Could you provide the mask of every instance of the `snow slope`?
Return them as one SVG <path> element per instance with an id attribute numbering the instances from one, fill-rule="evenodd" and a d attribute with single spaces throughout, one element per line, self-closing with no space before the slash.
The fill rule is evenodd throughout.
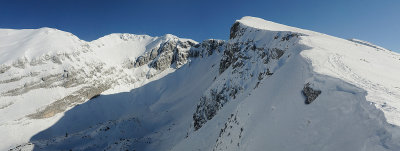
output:
<path id="1" fill-rule="evenodd" d="M 0 125 L 2 134 L 0 138 L 3 142 L 0 148 L 2 150 L 23 142 L 27 142 L 31 136 L 49 127 L 62 117 L 63 112 L 100 94 L 124 92 L 140 86 L 174 71 L 174 67 L 158 70 L 146 66 L 134 67 L 133 62 L 141 55 L 152 50 L 164 50 L 163 45 L 169 42 L 175 50 L 174 46 L 196 44 L 192 39 L 181 39 L 172 35 L 167 35 L 160 37 L 152 37 L 145 35 L 121 34 L 111 34 L 91 42 L 86 42 L 69 33 L 49 28 L 36 29 L 17 30 L 7 29 L 0 29 L 0 106 Z M 185 52 L 188 48 L 176 48 L 178 50 Z M 166 66 L 170 67 L 167 61 Z"/>
<path id="2" fill-rule="evenodd" d="M 374 49 L 345 40 L 314 32 L 286 26 L 252 17 L 245 17 L 238 21 L 237 36 L 228 42 L 233 43 L 240 41 L 250 41 L 256 45 L 273 45 L 270 41 L 274 39 L 287 48 L 285 54 L 289 53 L 279 69 L 271 76 L 263 80 L 257 89 L 240 98 L 235 99 L 218 111 L 216 115 L 188 138 L 176 145 L 173 150 L 369 150 L 373 151 L 380 150 L 399 150 L 399 131 L 396 110 L 399 99 L 398 92 L 395 88 L 399 79 L 395 77 L 400 75 L 396 69 L 399 65 L 399 55 L 390 51 Z M 313 88 L 322 91 L 321 95 L 309 105 L 305 105 L 302 90 L 306 83 L 311 83 Z M 366 68 L 363 59 L 376 60 Z M 390 105 L 392 110 L 387 110 L 378 103 L 386 101 L 385 105 Z M 282 34 L 289 35 L 289 42 L 285 43 L 287 36 L 281 39 Z M 299 40 L 295 41 L 296 36 L 292 32 L 297 33 Z M 339 58 L 334 63 L 333 58 Z M 376 72 L 385 70 L 388 72 Z M 385 112 L 385 117 L 381 111 Z"/>
<path id="3" fill-rule="evenodd" d="M 400 54 L 395 53 L 378 46 L 359 40 L 354 39 L 350 41 L 314 32 L 296 28 L 278 24 L 260 19 L 251 17 L 245 17 L 239 21 L 245 25 L 260 29 L 276 31 L 291 31 L 306 34 L 299 43 L 312 48 L 301 52 L 302 56 L 311 61 L 314 71 L 321 74 L 341 79 L 365 90 L 368 91 L 367 100 L 376 104 L 376 107 L 384 111 L 386 117 L 390 123 L 400 125 L 400 77 L 400 70 L 398 70 L 400 62 Z"/>
<path id="4" fill-rule="evenodd" d="M 77 54 L 69 59 L 48 58 L 55 55 L 49 50 L 24 56 L 24 51 L 2 42 L 0 52 L 21 51 L 12 59 L 3 61 L 0 86 L 5 88 L 22 85 L 23 89 L 9 92 L 3 90 L 1 96 L 0 133 L 4 134 L 0 139 L 3 143 L 0 149 L 45 150 L 253 150 L 324 150 L 400 151 L 400 116 L 399 112 L 400 90 L 400 55 L 375 45 L 358 40 L 346 40 L 315 32 L 279 24 L 253 17 L 244 17 L 233 24 L 229 41 L 213 40 L 206 40 L 200 43 L 170 35 L 159 37 L 125 34 L 111 34 L 91 42 L 79 41 L 65 47 L 65 54 Z M 49 84 L 44 80 L 40 86 L 29 86 L 29 80 L 45 76 L 52 67 L 61 78 Z M 59 109 L 59 99 L 69 103 L 73 95 L 86 98 L 70 104 L 65 108 Z M 42 62 L 33 64 L 29 62 L 33 58 L 39 58 Z M 312 97 L 312 102 L 306 105 L 305 100 Z M 41 71 L 35 76 L 31 76 L 33 71 Z M 69 49 L 73 46 L 78 46 L 78 50 Z M 22 57 L 27 61 L 15 61 Z M 22 42 L 20 48 L 28 47 Z M 30 35 L 26 32 L 17 35 Z"/>
<path id="5" fill-rule="evenodd" d="M 78 50 L 80 46 L 86 43 L 70 33 L 51 28 L 41 28 L 39 29 L 23 29 L 19 30 L 11 29 L 0 29 L 0 49 L 2 50 L 0 56 L 0 64 L 11 63 L 16 60 L 21 59 L 28 59 L 28 60 L 39 57 L 45 54 L 54 54 L 58 52 L 70 53 Z"/>

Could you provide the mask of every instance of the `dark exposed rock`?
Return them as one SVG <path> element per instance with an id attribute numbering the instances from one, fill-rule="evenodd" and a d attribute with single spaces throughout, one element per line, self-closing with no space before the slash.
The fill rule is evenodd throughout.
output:
<path id="1" fill-rule="evenodd" d="M 240 67 L 244 64 L 239 60 L 248 60 L 252 56 L 248 56 L 241 52 L 241 45 L 243 44 L 237 43 L 232 43 L 234 44 L 229 44 L 227 45 L 221 60 L 220 63 L 220 67 L 219 71 L 220 75 L 222 73 L 232 64 L 233 68 Z M 264 64 L 268 64 L 271 58 L 276 60 L 283 56 L 285 52 L 285 51 L 281 49 L 275 48 L 268 49 L 267 53 L 262 49 L 254 48 L 254 45 L 250 46 L 252 47 L 247 47 L 246 51 L 247 50 L 258 50 L 262 52 L 260 54 L 261 58 L 264 58 Z"/>
<path id="2" fill-rule="evenodd" d="M 279 59 L 282 55 L 283 57 L 284 52 L 285 51 L 277 48 L 273 48 L 270 50 L 271 54 L 271 58 L 274 59 Z"/>
<path id="3" fill-rule="evenodd" d="M 281 41 L 287 41 L 291 39 L 293 37 L 294 37 L 298 38 L 300 35 L 296 33 L 292 33 L 290 34 L 286 34 L 286 35 L 282 37 Z"/>
<path id="4" fill-rule="evenodd" d="M 236 96 L 239 90 L 243 89 L 244 88 L 235 87 L 227 88 L 229 87 L 224 87 L 223 89 L 219 91 L 215 89 L 211 90 L 210 93 L 210 97 L 208 97 L 204 96 L 200 98 L 200 102 L 197 106 L 196 111 L 193 115 L 194 125 L 194 129 L 197 130 L 202 127 L 203 124 L 214 117 L 219 109 L 223 107 L 226 102 L 231 98 L 236 98 Z"/>
<path id="5" fill-rule="evenodd" d="M 235 22 L 232 26 L 230 30 L 230 39 L 234 39 L 237 35 L 238 30 L 239 32 L 240 27 L 240 23 L 239 22 Z"/>
<path id="6" fill-rule="evenodd" d="M 207 55 L 209 56 L 213 54 L 213 52 L 217 50 L 219 51 L 219 49 L 218 48 L 222 46 L 223 46 L 224 42 L 225 41 L 220 40 L 210 39 L 211 40 L 206 40 L 202 42 L 201 47 L 202 49 L 207 51 Z"/>
<path id="7" fill-rule="evenodd" d="M 221 52 L 222 48 L 224 48 L 225 41 L 221 40 L 211 39 L 207 40 L 205 40 L 200 44 L 194 45 L 191 50 L 190 48 L 189 55 L 189 57 L 202 57 L 209 56 L 213 55 L 216 51 L 219 52 Z"/>
<path id="8" fill-rule="evenodd" d="M 235 69 L 239 67 L 243 67 L 244 63 L 243 60 L 239 60 L 239 61 L 234 62 L 232 66 L 233 69 Z"/>
<path id="9" fill-rule="evenodd" d="M 259 73 L 258 78 L 259 82 L 260 81 L 264 78 L 264 73 L 260 72 L 262 73 Z"/>
<path id="10" fill-rule="evenodd" d="M 236 62 L 238 58 L 236 57 L 235 56 L 236 53 L 240 51 L 240 47 L 238 43 L 232 43 L 234 44 L 229 44 L 227 45 L 221 60 L 220 63 L 219 73 L 221 74 L 222 73 L 233 63 Z"/>
<path id="11" fill-rule="evenodd" d="M 210 90 L 210 95 L 208 96 L 204 96 L 200 98 L 200 102 L 197 106 L 196 111 L 193 115 L 194 125 L 194 129 L 197 130 L 201 128 L 203 124 L 212 119 L 216 114 L 218 110 L 222 108 L 227 101 L 231 99 L 235 99 L 238 94 L 239 91 L 243 90 L 243 87 L 239 87 L 235 86 L 230 87 L 224 86 L 224 88 L 223 89 L 219 91 L 215 89 Z"/>
<path id="12" fill-rule="evenodd" d="M 273 73 L 271 73 L 269 67 L 266 72 L 266 75 L 271 76 L 269 75 L 273 75 Z"/>
<path id="13" fill-rule="evenodd" d="M 241 36 L 245 33 L 246 29 L 246 28 L 241 27 L 241 24 L 239 22 L 235 22 L 232 26 L 230 30 L 230 39 L 234 39 Z"/>
<path id="14" fill-rule="evenodd" d="M 314 89 L 310 87 L 310 83 L 309 83 L 305 84 L 305 85 L 302 91 L 303 95 L 306 97 L 305 104 L 309 104 L 313 102 L 321 93 L 321 91 L 319 90 L 314 90 Z"/>

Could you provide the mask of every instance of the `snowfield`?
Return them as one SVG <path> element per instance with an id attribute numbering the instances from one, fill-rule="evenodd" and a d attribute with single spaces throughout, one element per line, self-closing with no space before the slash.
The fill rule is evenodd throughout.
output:
<path id="1" fill-rule="evenodd" d="M 292 31 L 308 35 L 303 37 L 300 43 L 311 48 L 301 52 L 302 56 L 311 62 L 314 71 L 317 73 L 341 79 L 347 82 L 365 90 L 368 91 L 367 100 L 377 105 L 375 106 L 383 111 L 389 123 L 400 125 L 400 77 L 400 70 L 398 70 L 400 62 L 400 54 L 393 52 L 367 42 L 355 39 L 347 40 L 338 38 L 323 34 L 278 24 L 253 17 L 245 17 L 240 20 L 242 24 L 260 29 L 276 31 Z"/>
<path id="2" fill-rule="evenodd" d="M 334 151 L 338 150 L 351 151 L 400 151 L 400 65 L 400 54 L 361 40 L 353 39 L 347 40 L 311 31 L 279 24 L 253 17 L 244 17 L 234 23 L 227 41 L 210 39 L 199 43 L 189 39 L 179 38 L 169 34 L 161 37 L 127 34 L 111 34 L 90 42 L 84 41 L 69 33 L 49 28 L 19 30 L 7 29 L 0 29 L 0 134 L 0 150 L 205 150 L 281 150 Z"/>

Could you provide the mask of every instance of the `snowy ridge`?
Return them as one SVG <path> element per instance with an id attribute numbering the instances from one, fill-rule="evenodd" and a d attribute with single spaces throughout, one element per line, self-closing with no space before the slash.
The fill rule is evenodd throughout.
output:
<path id="1" fill-rule="evenodd" d="M 77 37 L 70 33 L 51 28 L 41 28 L 39 29 L 23 29 L 19 30 L 9 29 L 0 29 L 0 49 L 2 50 L 0 56 L 0 64 L 9 64 L 19 59 L 21 60 L 24 59 L 30 60 L 41 56 L 45 54 L 55 54 L 59 52 L 64 53 L 71 53 L 78 50 L 85 42 Z"/>
<path id="2" fill-rule="evenodd" d="M 373 48 L 377 48 L 375 49 L 386 51 L 391 51 L 384 48 L 373 44 L 369 42 L 357 39 L 352 38 L 354 39 L 349 39 L 349 40 L 354 42 L 360 44 L 372 47 Z"/>
<path id="3" fill-rule="evenodd" d="M 19 136 L 5 140 L 5 145 L 14 145 L 8 142 L 25 142 L 36 133 L 51 125 L 61 117 L 63 112 L 75 106 L 101 94 L 124 92 L 143 85 L 150 81 L 155 80 L 176 69 L 170 66 L 171 62 L 165 62 L 165 68 L 158 70 L 148 66 L 143 66 L 132 69 L 134 63 L 139 56 L 153 49 L 158 50 L 163 43 L 172 42 L 185 43 L 189 41 L 195 45 L 193 40 L 178 38 L 172 35 L 167 35 L 160 37 L 152 37 L 145 35 L 121 34 L 111 34 L 91 42 L 86 42 L 81 40 L 69 33 L 49 28 L 43 28 L 34 30 L 14 30 L 2 29 L 0 51 L 3 64 L 0 65 L 0 113 L 5 117 L 0 119 L 3 137 L 11 135 Z M 177 50 L 185 51 L 189 48 L 177 48 Z M 175 45 L 170 45 L 175 49 Z M 9 43 L 11 39 L 13 43 Z"/>
<path id="4" fill-rule="evenodd" d="M 260 30 L 277 31 L 290 31 L 302 33 L 307 34 L 319 34 L 319 33 L 311 31 L 298 28 L 285 25 L 277 23 L 270 21 L 265 20 L 260 18 L 248 16 L 246 16 L 236 21 L 242 25 L 247 26 L 251 28 L 262 29 Z"/>
<path id="5" fill-rule="evenodd" d="M 50 59 L 38 65 L 10 66 L 0 74 L 0 78 L 5 79 L 0 85 L 7 89 L 13 83 L 26 87 L 12 93 L 3 92 L 1 98 L 3 106 L 0 110 L 2 117 L 0 124 L 0 132 L 6 136 L 0 138 L 5 141 L 0 149 L 31 150 L 207 150 L 298 150 L 333 151 L 338 150 L 395 151 L 400 150 L 400 113 L 400 82 L 399 78 L 400 55 L 396 53 L 315 32 L 279 24 L 253 17 L 244 17 L 233 24 L 228 41 L 216 40 L 206 40 L 200 43 L 170 35 L 159 37 L 125 34 L 111 34 L 83 46 L 82 52 L 66 59 Z M 62 72 L 54 77 L 63 77 L 54 82 L 33 87 L 25 82 L 40 76 L 46 72 L 39 72 L 36 76 L 20 74 L 43 69 L 48 66 Z M 66 102 L 75 96 L 82 97 L 81 90 L 85 94 L 91 94 L 84 99 L 71 104 L 54 114 L 54 109 L 60 109 L 59 97 Z M 42 105 L 35 105 L 40 110 L 31 109 L 21 112 L 31 104 L 27 98 L 37 101 L 37 95 L 52 94 L 44 97 Z M 54 105 L 42 110 L 43 104 L 55 101 Z M 31 112 L 37 112 L 41 118 L 32 118 Z"/>
<path id="6" fill-rule="evenodd" d="M 258 89 L 248 93 L 248 97 L 243 95 L 222 108 L 194 134 L 176 146 L 173 150 L 183 150 L 191 148 L 202 150 L 258 150 L 262 149 L 281 150 L 399 150 L 399 128 L 385 122 L 387 118 L 396 124 L 398 120 L 389 116 L 397 114 L 392 110 L 385 113 L 386 117 L 372 104 L 366 101 L 379 101 L 375 99 L 371 99 L 373 95 L 377 95 L 377 89 L 371 89 L 371 83 L 360 83 L 359 79 L 353 79 L 348 77 L 358 73 L 347 72 L 338 69 L 348 69 L 345 65 L 331 65 L 327 58 L 339 55 L 343 57 L 354 54 L 333 50 L 335 45 L 342 45 L 347 42 L 342 39 L 289 27 L 251 17 L 244 17 L 244 21 L 238 20 L 231 29 L 231 42 L 250 41 L 256 45 L 275 46 L 270 41 L 285 48 L 285 56 L 289 54 L 287 59 L 280 61 L 280 68 L 272 75 L 262 80 Z M 309 83 L 315 89 L 323 92 L 310 106 L 305 106 L 302 100 L 301 88 Z M 388 54 L 372 49 L 370 53 L 380 56 L 389 58 L 393 61 L 398 61 L 398 54 Z M 392 96 L 393 106 L 400 99 L 392 94 L 384 91 L 379 95 Z M 335 70 L 342 75 L 321 72 L 322 69 Z M 365 47 L 357 49 L 350 47 L 352 51 L 361 53 Z M 350 64 L 354 68 L 360 68 L 361 64 Z M 246 51 L 246 45 L 242 46 L 240 51 Z M 333 55 L 329 51 L 340 53 Z M 312 43 L 321 41 L 327 43 Z M 357 54 L 358 58 L 364 54 Z M 399 62 L 392 62 L 398 66 Z M 390 70 L 395 71 L 393 65 Z M 296 37 L 301 39 L 293 41 Z M 353 86 L 361 86 L 362 89 Z M 215 138 L 205 140 L 203 138 Z M 376 104 L 378 108 L 383 107 Z"/>
<path id="7" fill-rule="evenodd" d="M 387 50 L 364 41 L 354 40 L 350 40 L 364 45 L 359 46 L 345 40 L 338 38 L 310 31 L 287 26 L 252 17 L 243 17 L 239 22 L 250 27 L 274 31 L 290 31 L 300 33 L 307 35 L 302 37 L 300 43 L 311 48 L 311 49 L 302 52 L 303 57 L 309 59 L 313 65 L 313 70 L 320 74 L 326 75 L 345 80 L 345 81 L 364 89 L 368 92 L 367 100 L 376 104 L 377 107 L 383 110 L 390 123 L 400 125 L 400 101 L 400 93 L 398 88 L 400 85 L 400 79 L 397 77 L 400 73 L 396 68 L 399 64 L 400 55 L 396 53 L 388 51 L 383 53 L 378 50 Z"/>

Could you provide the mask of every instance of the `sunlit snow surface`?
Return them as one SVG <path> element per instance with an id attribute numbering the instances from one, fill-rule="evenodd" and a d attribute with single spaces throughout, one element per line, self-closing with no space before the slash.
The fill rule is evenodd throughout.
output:
<path id="1" fill-rule="evenodd" d="M 262 80 L 257 88 L 245 88 L 240 96 L 230 101 L 211 119 L 198 130 L 194 132 L 192 117 L 200 98 L 210 88 L 229 79 L 232 68 L 228 68 L 223 74 L 219 75 L 218 68 L 223 51 L 204 58 L 195 58 L 178 70 L 168 69 L 150 79 L 138 79 L 134 82 L 121 82 L 103 93 L 103 95 L 50 118 L 40 119 L 31 119 L 24 117 L 57 99 L 80 87 L 67 88 L 57 87 L 50 89 L 36 89 L 19 96 L 0 96 L 0 137 L 1 143 L 0 150 L 6 150 L 17 145 L 24 144 L 22 149 L 30 150 L 35 146 L 37 150 L 78 149 L 94 150 L 98 149 L 117 150 L 131 149 L 146 150 L 313 150 L 363 150 L 367 151 L 390 150 L 395 151 L 400 150 L 400 81 L 400 55 L 396 53 L 360 40 L 346 40 L 315 32 L 287 26 L 252 17 L 244 17 L 238 21 L 241 27 L 248 29 L 241 36 L 227 41 L 228 43 L 253 41 L 257 47 L 273 47 L 288 48 L 275 67 L 276 71 L 273 75 Z M 122 68 L 127 59 L 134 60 L 140 55 L 164 41 L 178 38 L 172 35 L 166 35 L 162 37 L 152 37 L 144 35 L 112 34 L 91 42 L 82 41 L 71 34 L 54 29 L 43 28 L 35 30 L 18 30 L 0 29 L 0 64 L 11 64 L 19 59 L 46 58 L 46 54 L 73 53 L 82 49 L 91 48 L 88 52 L 79 54 L 80 59 L 103 63 L 107 66 L 119 68 L 121 77 L 126 74 L 136 77 L 143 76 L 143 71 L 154 71 L 147 67 L 128 69 Z M 313 88 L 323 91 L 311 105 L 305 105 L 301 91 L 305 83 L 312 83 Z M 33 67 L 24 69 L 10 68 L 11 74 L 0 74 L 0 80 L 26 74 L 37 69 Z M 85 66 L 73 60 L 68 64 L 53 64 L 41 66 L 58 71 L 70 67 Z M 299 33 L 299 40 L 282 43 L 274 37 L 288 33 Z M 4 88 L 22 84 L 27 81 L 0 84 Z M 27 145 L 28 140 L 36 145 Z M 64 136 L 67 130 L 70 136 Z"/>
<path id="2" fill-rule="evenodd" d="M 245 17 L 240 20 L 240 22 L 251 27 L 268 30 L 277 31 L 292 31 L 306 34 L 307 36 L 303 36 L 300 43 L 310 47 L 312 49 L 304 50 L 300 54 L 311 62 L 314 71 L 320 74 L 326 75 L 341 79 L 367 91 L 367 100 L 376 104 L 379 109 L 383 110 L 388 121 L 393 124 L 400 125 L 400 60 L 400 54 L 396 53 L 360 40 L 354 40 L 355 42 L 350 41 L 315 32 L 304 30 L 279 24 L 252 17 Z"/>
<path id="3" fill-rule="evenodd" d="M 366 45 L 318 33 L 279 24 L 252 17 L 245 17 L 237 21 L 246 27 L 252 29 L 238 39 L 244 41 L 251 39 L 256 41 L 257 45 L 262 45 L 273 39 L 269 34 L 274 34 L 278 31 L 289 31 L 304 34 L 298 43 L 292 45 L 303 45 L 289 50 L 295 55 L 286 61 L 281 68 L 272 76 L 264 80 L 259 87 L 244 98 L 240 98 L 226 106 L 218 114 L 196 133 L 175 146 L 174 150 L 189 150 L 194 148 L 201 150 L 313 150 L 369 150 L 373 151 L 380 150 L 399 150 L 399 128 L 400 122 L 399 118 L 400 96 L 399 86 L 400 78 L 400 55 L 391 51 L 379 49 Z M 303 97 L 300 91 L 306 82 L 314 83 L 313 87 L 323 91 L 316 101 L 307 106 L 298 99 Z M 384 111 L 384 115 L 374 107 Z"/>

